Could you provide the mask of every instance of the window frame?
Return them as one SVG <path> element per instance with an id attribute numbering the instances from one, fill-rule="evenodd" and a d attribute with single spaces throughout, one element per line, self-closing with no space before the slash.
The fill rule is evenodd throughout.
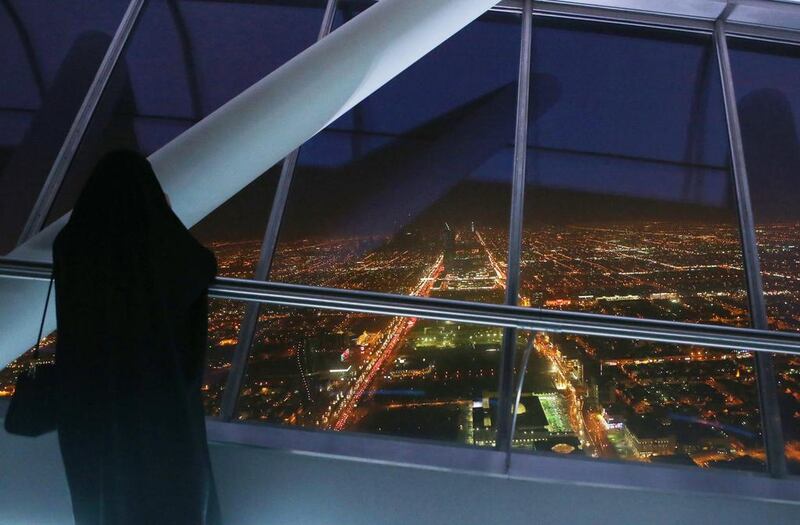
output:
<path id="1" fill-rule="evenodd" d="M 796 501 L 800 490 L 800 479 L 787 476 L 771 353 L 800 355 L 800 334 L 768 331 L 754 225 L 727 43 L 728 36 L 800 45 L 800 31 L 727 21 L 736 4 L 721 1 L 717 18 L 678 16 L 673 13 L 603 8 L 580 3 L 552 0 L 502 0 L 493 10 L 516 13 L 521 16 L 519 78 L 509 242 L 509 292 L 504 306 L 275 283 L 267 279 L 299 150 L 285 158 L 261 249 L 255 280 L 220 278 L 210 287 L 210 297 L 247 301 L 238 344 L 227 383 L 220 418 L 207 417 L 211 441 L 276 448 L 362 460 L 528 478 L 542 478 L 581 483 L 726 494 L 761 499 Z M 753 329 L 525 308 L 516 305 L 522 225 L 522 208 L 525 186 L 525 156 L 529 99 L 537 93 L 529 91 L 531 45 L 533 17 L 554 17 L 657 28 L 671 31 L 701 33 L 713 39 L 720 73 L 737 196 L 736 200 Z M 232 419 L 256 327 L 260 304 L 309 307 L 466 322 L 504 327 L 507 333 L 503 346 L 500 403 L 507 420 L 500 424 L 497 450 L 485 450 L 450 444 L 434 444 L 419 440 L 294 428 L 260 423 L 234 423 Z M 518 330 L 559 332 L 748 350 L 756 356 L 760 407 L 768 459 L 766 474 L 710 471 L 582 458 L 569 458 L 514 452 L 511 446 L 514 333 Z M 146 0 L 131 1 L 29 218 L 23 241 L 40 229 L 118 60 L 142 12 Z M 0 278 L 49 279 L 50 265 L 0 259 Z M 320 40 L 330 31 L 339 0 L 328 0 L 320 31 Z M 761 6 L 773 4 L 800 15 L 800 7 L 764 0 L 747 0 Z M 8 404 L 0 400 L 0 416 Z"/>

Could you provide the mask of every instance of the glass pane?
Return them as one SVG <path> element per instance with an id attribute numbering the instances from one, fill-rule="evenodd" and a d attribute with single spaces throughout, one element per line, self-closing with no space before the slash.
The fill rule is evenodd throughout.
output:
<path id="1" fill-rule="evenodd" d="M 494 445 L 493 412 L 495 408 L 502 329 L 467 324 L 308 309 L 271 307 L 262 309 L 237 412 L 237 420 L 282 424 L 328 430 L 366 432 L 488 446 Z"/>
<path id="2" fill-rule="evenodd" d="M 302 147 L 294 177 L 271 274 L 273 280 L 304 284 L 402 294 L 426 295 L 490 302 L 503 302 L 519 52 L 520 17 L 512 15 L 487 15 L 465 28 L 328 127 Z M 346 2 L 337 19 L 342 23 L 358 11 Z"/>
<path id="3" fill-rule="evenodd" d="M 796 81 L 800 72 L 800 48 L 761 44 L 733 39 L 730 42 L 731 63 L 738 106 L 754 216 L 770 323 L 774 328 L 786 330 L 800 330 L 800 212 L 797 207 L 800 200 L 800 141 L 797 130 L 800 125 L 800 87 Z"/>
<path id="4" fill-rule="evenodd" d="M 530 126 L 520 303 L 540 307 L 672 320 L 748 326 L 748 312 L 722 98 L 713 46 L 707 37 L 573 22 L 537 21 L 533 40 L 532 113 Z"/>
<path id="5" fill-rule="evenodd" d="M 128 0 L 108 0 L 101 2 L 90 0 L 11 0 L 0 3 L 0 48 L 2 52 L 0 63 L 0 177 L 0 254 L 5 254 L 14 248 L 46 178 L 126 9 Z"/>
<path id="6" fill-rule="evenodd" d="M 523 247 L 521 303 L 532 306 L 667 320 L 748 326 L 749 318 L 722 96 L 713 46 L 708 37 L 567 21 L 540 21 L 534 33 L 532 96 Z M 537 333 L 522 399 L 530 420 L 515 433 L 521 447 L 599 457 L 763 470 L 764 464 L 751 354 L 652 343 Z M 550 97 L 535 90 L 537 86 L 551 86 Z"/>
<path id="7" fill-rule="evenodd" d="M 204 407 L 207 415 L 212 416 L 218 416 L 221 406 L 222 394 L 228 377 L 234 353 L 237 346 L 241 321 L 244 315 L 245 303 L 239 301 L 216 299 L 209 299 L 207 348 L 206 353 L 206 367 L 202 387 Z"/>
<path id="8" fill-rule="evenodd" d="M 800 48 L 730 39 L 730 54 L 752 202 L 769 323 L 773 329 L 800 331 L 800 212 L 798 208 L 800 197 L 800 91 L 797 81 L 800 76 Z M 775 357 L 784 431 L 790 467 L 796 473 L 800 473 L 800 358 Z"/>
<path id="9" fill-rule="evenodd" d="M 244 304 L 236 301 L 213 299 L 209 299 L 208 329 L 208 346 L 206 352 L 206 365 L 202 388 L 204 405 L 207 415 L 215 416 L 219 414 L 222 393 L 230 368 L 233 354 L 238 340 L 240 323 L 244 312 Z M 26 369 L 33 361 L 33 347 L 0 371 L 0 398 L 10 398 L 14 392 L 14 386 L 19 373 Z M 53 332 L 43 338 L 40 344 L 40 361 L 46 362 L 54 360 L 57 332 Z"/>
<path id="10" fill-rule="evenodd" d="M 34 346 L 12 362 L 5 368 L 0 371 L 0 399 L 5 398 L 10 399 L 14 393 L 16 380 L 19 374 L 34 363 L 34 359 L 33 352 L 35 348 Z M 44 336 L 40 342 L 40 352 L 38 361 L 43 363 L 54 362 L 55 350 L 55 345 L 57 332 Z"/>
<path id="11" fill-rule="evenodd" d="M 765 464 L 753 360 L 750 353 L 562 334 L 525 334 L 526 342 L 533 345 L 527 366 L 517 419 L 514 446 L 520 449 L 612 459 L 718 468 L 764 470 Z M 517 368 L 521 367 L 522 345 L 518 345 Z"/>
<path id="12" fill-rule="evenodd" d="M 200 120 L 315 42 L 322 19 L 324 0 L 293 5 L 276 1 L 253 1 L 157 0 L 148 2 L 114 73 L 87 134 L 73 163 L 49 218 L 55 220 L 70 209 L 92 167 L 104 152 L 122 147 L 135 149 L 149 155 Z M 194 227 L 195 234 L 217 253 L 223 276 L 251 277 L 258 257 L 259 245 L 270 210 L 279 171 L 279 164 L 245 188 Z"/>

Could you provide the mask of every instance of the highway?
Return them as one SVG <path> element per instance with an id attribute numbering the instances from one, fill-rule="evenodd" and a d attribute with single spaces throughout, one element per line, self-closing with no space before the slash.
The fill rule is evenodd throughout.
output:
<path id="1" fill-rule="evenodd" d="M 366 392 L 373 390 L 369 388 L 384 366 L 389 363 L 396 350 L 400 347 L 416 323 L 416 318 L 394 317 L 380 336 L 378 345 L 370 354 L 366 365 L 359 367 L 356 378 L 351 383 L 346 394 L 338 401 L 333 401 L 326 413 L 326 418 L 329 422 L 329 428 L 336 430 L 342 430 L 352 418 L 359 404 Z M 444 270 L 444 257 L 442 253 L 427 272 L 411 295 L 424 296 L 429 295 L 434 283 Z"/>

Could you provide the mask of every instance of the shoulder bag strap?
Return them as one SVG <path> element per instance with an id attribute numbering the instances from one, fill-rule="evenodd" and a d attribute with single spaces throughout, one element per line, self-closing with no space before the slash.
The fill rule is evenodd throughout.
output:
<path id="1" fill-rule="evenodd" d="M 35 363 L 39 358 L 40 343 L 42 338 L 43 333 L 43 329 L 46 318 L 47 311 L 52 289 L 54 280 L 55 279 L 51 276 L 49 283 L 47 294 L 45 302 L 44 309 L 41 320 L 37 338 L 35 348 L 32 355 Z"/>

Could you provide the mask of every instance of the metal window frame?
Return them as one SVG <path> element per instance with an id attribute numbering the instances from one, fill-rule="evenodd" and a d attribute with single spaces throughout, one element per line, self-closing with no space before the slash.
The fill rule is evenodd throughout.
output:
<path id="1" fill-rule="evenodd" d="M 531 54 L 533 17 L 532 12 L 532 0 L 524 0 L 521 13 L 520 50 L 513 167 L 512 176 L 512 195 L 509 222 L 509 238 L 505 305 L 515 306 L 519 303 L 522 234 L 525 198 L 528 122 L 530 95 Z M 514 359 L 516 350 L 517 328 L 506 327 L 503 331 L 499 377 L 499 387 L 497 425 L 495 441 L 498 450 L 509 452 L 511 447 L 517 403 L 513 403 L 512 396 L 514 380 Z"/>
<path id="2" fill-rule="evenodd" d="M 703 17 L 673 14 L 667 8 L 664 12 L 606 7 L 594 5 L 588 2 L 564 0 L 534 0 L 534 16 L 569 18 L 660 28 L 675 31 L 696 31 L 712 34 L 719 17 L 727 6 L 755 6 L 782 10 L 788 14 L 800 14 L 800 5 L 776 0 L 728 0 L 724 3 L 719 1 L 720 9 L 716 17 Z M 728 36 L 777 41 L 789 44 L 800 44 L 800 29 L 786 28 L 732 21 L 724 21 Z M 493 10 L 521 12 L 523 0 L 501 0 Z M 665 0 L 664 4 L 668 7 L 669 1 Z"/>
<path id="3" fill-rule="evenodd" d="M 762 473 L 746 471 L 704 469 L 692 467 L 649 464 L 516 451 L 511 454 L 512 462 L 508 465 L 506 453 L 490 448 L 480 448 L 463 445 L 382 435 L 305 429 L 264 423 L 226 423 L 207 421 L 209 441 L 225 444 L 234 443 L 241 446 L 287 450 L 297 454 L 383 465 L 395 465 L 414 468 L 526 480 L 546 481 L 577 485 L 684 493 L 688 495 L 709 494 L 763 501 L 797 504 L 800 499 L 800 478 L 777 479 Z"/>
<path id="4" fill-rule="evenodd" d="M 383 315 L 404 316 L 501 326 L 510 331 L 523 330 L 558 332 L 676 344 L 686 344 L 753 352 L 758 364 L 759 400 L 764 422 L 769 474 L 774 477 L 787 476 L 780 429 L 774 417 L 777 407 L 769 390 L 770 367 L 763 365 L 772 353 L 800 355 L 800 334 L 767 330 L 758 256 L 729 59 L 727 55 L 727 36 L 788 44 L 800 45 L 800 31 L 725 21 L 734 5 L 773 5 L 763 0 L 732 1 L 716 20 L 628 10 L 610 9 L 552 0 L 502 0 L 493 10 L 531 13 L 533 17 L 557 17 L 707 34 L 714 39 L 722 81 L 737 191 L 737 201 L 754 329 L 681 323 L 524 308 L 511 304 L 493 305 L 266 282 L 297 157 L 297 150 L 286 157 L 263 242 L 255 281 L 219 278 L 210 288 L 211 297 L 246 301 L 255 314 L 245 315 L 240 341 L 253 336 L 260 304 L 353 311 Z M 368 460 L 407 462 L 409 454 L 423 458 L 416 465 L 462 468 L 477 464 L 452 458 L 489 454 L 478 461 L 476 471 L 516 476 L 561 479 L 564 471 L 574 472 L 573 482 L 609 483 L 613 486 L 631 486 L 631 472 L 647 472 L 648 483 L 633 481 L 634 486 L 645 487 L 655 479 L 674 478 L 675 469 L 571 458 L 556 458 L 511 451 L 509 434 L 504 439 L 508 452 L 469 449 L 450 444 L 436 446 L 436 453 L 422 454 L 430 445 L 415 441 L 330 433 L 266 425 L 229 423 L 236 401 L 227 400 L 222 421 L 209 420 L 212 440 L 304 450 L 310 453 L 356 456 Z M 41 227 L 122 52 L 143 9 L 146 0 L 131 0 L 27 222 L 21 242 L 33 236 Z M 721 490 L 747 496 L 797 500 L 800 490 L 791 479 L 773 480 L 756 475 L 729 472 L 701 473 L 691 469 L 679 469 L 678 485 L 673 481 L 669 489 L 685 488 L 687 479 L 693 491 Z M 522 97 L 522 83 L 518 97 L 513 196 L 511 227 L 521 230 L 525 158 L 516 156 L 524 142 L 520 115 L 527 110 L 530 94 Z M 0 278 L 48 279 L 49 265 L 0 259 Z M 234 364 L 225 389 L 238 396 L 251 344 L 245 352 L 237 348 L 238 363 Z M 518 257 L 521 243 L 509 237 L 509 289 L 520 276 L 510 268 L 515 250 Z M 329 0 L 319 36 L 330 29 L 337 0 Z M 530 51 L 530 36 L 523 24 L 521 47 Z M 509 407 L 512 381 L 504 383 L 505 406 Z M 531 66 L 523 51 L 520 57 L 520 75 Z M 409 450 L 398 455 L 397 443 L 410 443 Z M 595 468 L 598 476 L 585 476 Z M 361 442 L 373 447 L 367 453 Z M 783 9 L 800 9 L 784 4 Z M 505 347 L 504 356 L 514 351 Z"/>

